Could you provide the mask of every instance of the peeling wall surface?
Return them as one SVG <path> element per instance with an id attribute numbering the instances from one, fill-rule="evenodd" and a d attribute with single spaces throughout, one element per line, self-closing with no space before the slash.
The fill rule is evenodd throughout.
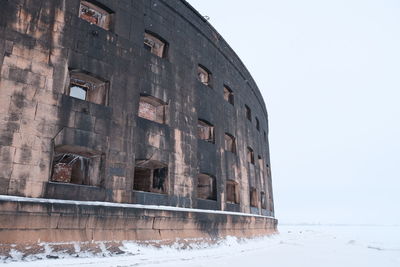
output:
<path id="1" fill-rule="evenodd" d="M 258 88 L 240 59 L 209 23 L 184 0 L 100 0 L 96 1 L 62 0 L 0 0 L 0 194 L 39 198 L 130 203 L 240 212 L 274 217 L 274 213 L 268 141 L 268 120 L 266 108 Z M 198 178 L 201 173 L 215 178 L 216 201 L 197 197 Z M 198 120 L 204 121 L 213 126 L 214 142 L 198 139 Z M 148 192 L 134 190 L 134 181 L 147 175 L 135 176 L 135 170 L 148 169 Z M 227 203 L 227 181 L 233 181 L 237 186 L 236 192 L 238 203 Z M 146 116 L 138 116 L 141 96 L 150 99 Z M 225 145 L 225 134 L 233 137 L 235 147 L 227 151 Z M 198 68 L 206 70 L 207 85 L 199 80 Z M 248 163 L 247 148 L 253 149 L 256 161 Z M 228 102 L 224 95 L 224 86 L 233 91 Z M 250 204 L 250 191 L 257 195 L 257 203 Z M 65 160 L 65 156 L 81 159 L 80 163 Z M 251 108 L 251 118 L 247 117 L 246 107 Z M 144 42 L 145 33 L 152 37 Z M 151 47 L 153 39 L 158 47 Z M 63 176 L 56 174 L 61 168 Z"/>

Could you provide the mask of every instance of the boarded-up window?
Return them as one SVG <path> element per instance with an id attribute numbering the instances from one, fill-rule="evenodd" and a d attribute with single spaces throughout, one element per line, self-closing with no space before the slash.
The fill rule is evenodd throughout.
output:
<path id="1" fill-rule="evenodd" d="M 69 96 L 90 102 L 103 105 L 107 105 L 108 89 L 109 85 L 108 82 L 99 79 L 93 76 L 86 73 L 77 72 L 73 71 L 74 72 L 70 72 L 70 82 L 69 87 L 67 92 Z"/>
<path id="2" fill-rule="evenodd" d="M 258 207 L 258 197 L 256 188 L 251 188 L 250 191 L 250 205 L 253 207 Z"/>
<path id="3" fill-rule="evenodd" d="M 210 86 L 211 86 L 211 74 L 207 69 L 202 66 L 199 65 L 197 70 L 198 76 L 199 81 L 205 85 Z"/>
<path id="4" fill-rule="evenodd" d="M 248 147 L 247 148 L 247 161 L 251 163 L 252 164 L 256 163 L 254 161 L 254 153 L 252 148 Z"/>
<path id="5" fill-rule="evenodd" d="M 225 133 L 225 150 L 229 151 L 233 153 L 236 153 L 236 148 L 235 139 L 231 134 L 227 133 Z"/>
<path id="6" fill-rule="evenodd" d="M 166 121 L 166 112 L 167 104 L 162 101 L 161 100 L 151 96 L 140 96 L 138 116 L 146 119 L 160 123 L 165 123 Z"/>
<path id="7" fill-rule="evenodd" d="M 256 128 L 259 132 L 260 128 L 260 123 L 257 117 L 255 118 L 256 122 Z"/>
<path id="8" fill-rule="evenodd" d="M 197 198 L 213 200 L 216 200 L 216 185 L 215 178 L 209 175 L 205 174 L 199 174 L 197 177 Z"/>
<path id="9" fill-rule="evenodd" d="M 80 154 L 64 152 L 65 151 L 59 152 L 55 151 L 53 159 L 51 181 L 56 182 L 69 183 L 81 185 L 98 186 L 102 185 L 102 174 L 100 173 L 101 163 L 101 155 Z"/>
<path id="10" fill-rule="evenodd" d="M 224 86 L 224 97 L 225 101 L 229 102 L 230 104 L 234 105 L 234 97 L 233 92 L 230 88 L 225 85 Z"/>
<path id="11" fill-rule="evenodd" d="M 168 46 L 168 44 L 162 39 L 154 34 L 147 32 L 145 32 L 144 37 L 144 48 L 149 51 L 153 54 L 161 58 L 166 56 L 166 50 Z"/>
<path id="12" fill-rule="evenodd" d="M 110 12 L 92 3 L 94 1 L 88 2 L 90 1 L 80 1 L 79 17 L 89 22 L 107 30 L 109 30 L 110 26 L 111 16 Z"/>
<path id="13" fill-rule="evenodd" d="M 266 209 L 266 197 L 265 192 L 261 192 L 260 196 L 261 200 L 261 205 L 262 209 Z"/>
<path id="14" fill-rule="evenodd" d="M 137 162 L 134 173 L 134 181 L 133 190 L 140 191 L 158 193 L 167 193 L 167 185 L 168 169 L 165 164 L 156 161 L 148 160 L 145 160 Z"/>
<path id="15" fill-rule="evenodd" d="M 212 143 L 216 142 L 215 141 L 214 134 L 214 126 L 203 120 L 200 120 L 199 118 L 197 127 L 198 131 L 198 138 L 205 141 Z"/>
<path id="16" fill-rule="evenodd" d="M 229 180 L 229 181 L 226 182 L 226 201 L 229 203 L 239 204 L 239 199 L 238 184 L 234 181 Z"/>
<path id="17" fill-rule="evenodd" d="M 249 121 L 252 121 L 252 117 L 251 110 L 247 105 L 245 105 L 246 117 Z"/>

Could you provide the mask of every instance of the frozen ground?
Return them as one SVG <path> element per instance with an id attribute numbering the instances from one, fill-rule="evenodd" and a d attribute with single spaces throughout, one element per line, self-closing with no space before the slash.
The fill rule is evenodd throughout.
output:
<path id="1" fill-rule="evenodd" d="M 93 256 L 86 258 L 82 258 L 83 254 L 78 258 L 49 259 L 36 261 L 24 261 L 10 262 L 5 266 L 62 266 L 66 267 L 73 266 L 94 266 L 98 267 L 109 266 L 170 266 L 176 267 L 216 266 L 220 267 L 227 266 L 232 267 L 239 266 L 308 267 L 373 267 L 400 267 L 400 227 L 378 226 L 333 226 L 297 225 L 295 226 L 279 226 L 280 234 L 269 237 L 244 241 L 239 241 L 234 238 L 228 238 L 219 244 L 210 247 L 199 245 L 196 249 L 165 248 L 144 247 L 131 243 L 126 243 L 123 250 L 128 252 L 124 255 L 104 256 Z"/>

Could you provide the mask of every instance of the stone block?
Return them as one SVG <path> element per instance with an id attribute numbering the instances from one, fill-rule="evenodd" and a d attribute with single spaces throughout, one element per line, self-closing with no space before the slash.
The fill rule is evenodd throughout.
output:
<path id="1" fill-rule="evenodd" d="M 1 146 L 0 149 L 0 162 L 5 163 L 12 163 L 13 161 L 16 149 L 15 147 L 7 146 Z"/>
<path id="2" fill-rule="evenodd" d="M 9 162 L 8 163 L 0 162 L 0 177 L 7 178 L 11 178 L 11 176 L 13 169 L 13 163 Z"/>

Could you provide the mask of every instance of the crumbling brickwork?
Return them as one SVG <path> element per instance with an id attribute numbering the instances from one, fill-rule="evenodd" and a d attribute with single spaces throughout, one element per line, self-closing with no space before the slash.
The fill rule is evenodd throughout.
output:
<path id="1" fill-rule="evenodd" d="M 86 200 L 163 205 L 205 209 L 236 211 L 270 216 L 274 215 L 268 139 L 268 121 L 266 108 L 258 88 L 240 59 L 208 22 L 183 0 L 118 0 L 80 1 L 76 0 L 0 0 L 0 194 L 7 195 L 77 200 Z M 212 141 L 199 139 L 198 128 L 199 119 L 212 125 Z M 84 158 L 86 163 L 70 163 L 64 159 L 69 155 Z M 160 162 L 166 178 L 160 179 L 158 171 L 161 167 L 149 166 L 148 162 Z M 134 181 L 144 174 L 144 170 L 150 170 L 151 181 Z M 213 182 L 198 184 L 200 174 L 208 175 Z M 252 160 L 248 161 L 248 148 L 252 149 Z M 157 49 L 152 47 L 151 40 L 159 42 Z M 151 187 L 158 190 L 134 190 Z M 150 101 L 141 102 L 146 96 Z M 262 160 L 254 162 L 254 156 Z"/>

